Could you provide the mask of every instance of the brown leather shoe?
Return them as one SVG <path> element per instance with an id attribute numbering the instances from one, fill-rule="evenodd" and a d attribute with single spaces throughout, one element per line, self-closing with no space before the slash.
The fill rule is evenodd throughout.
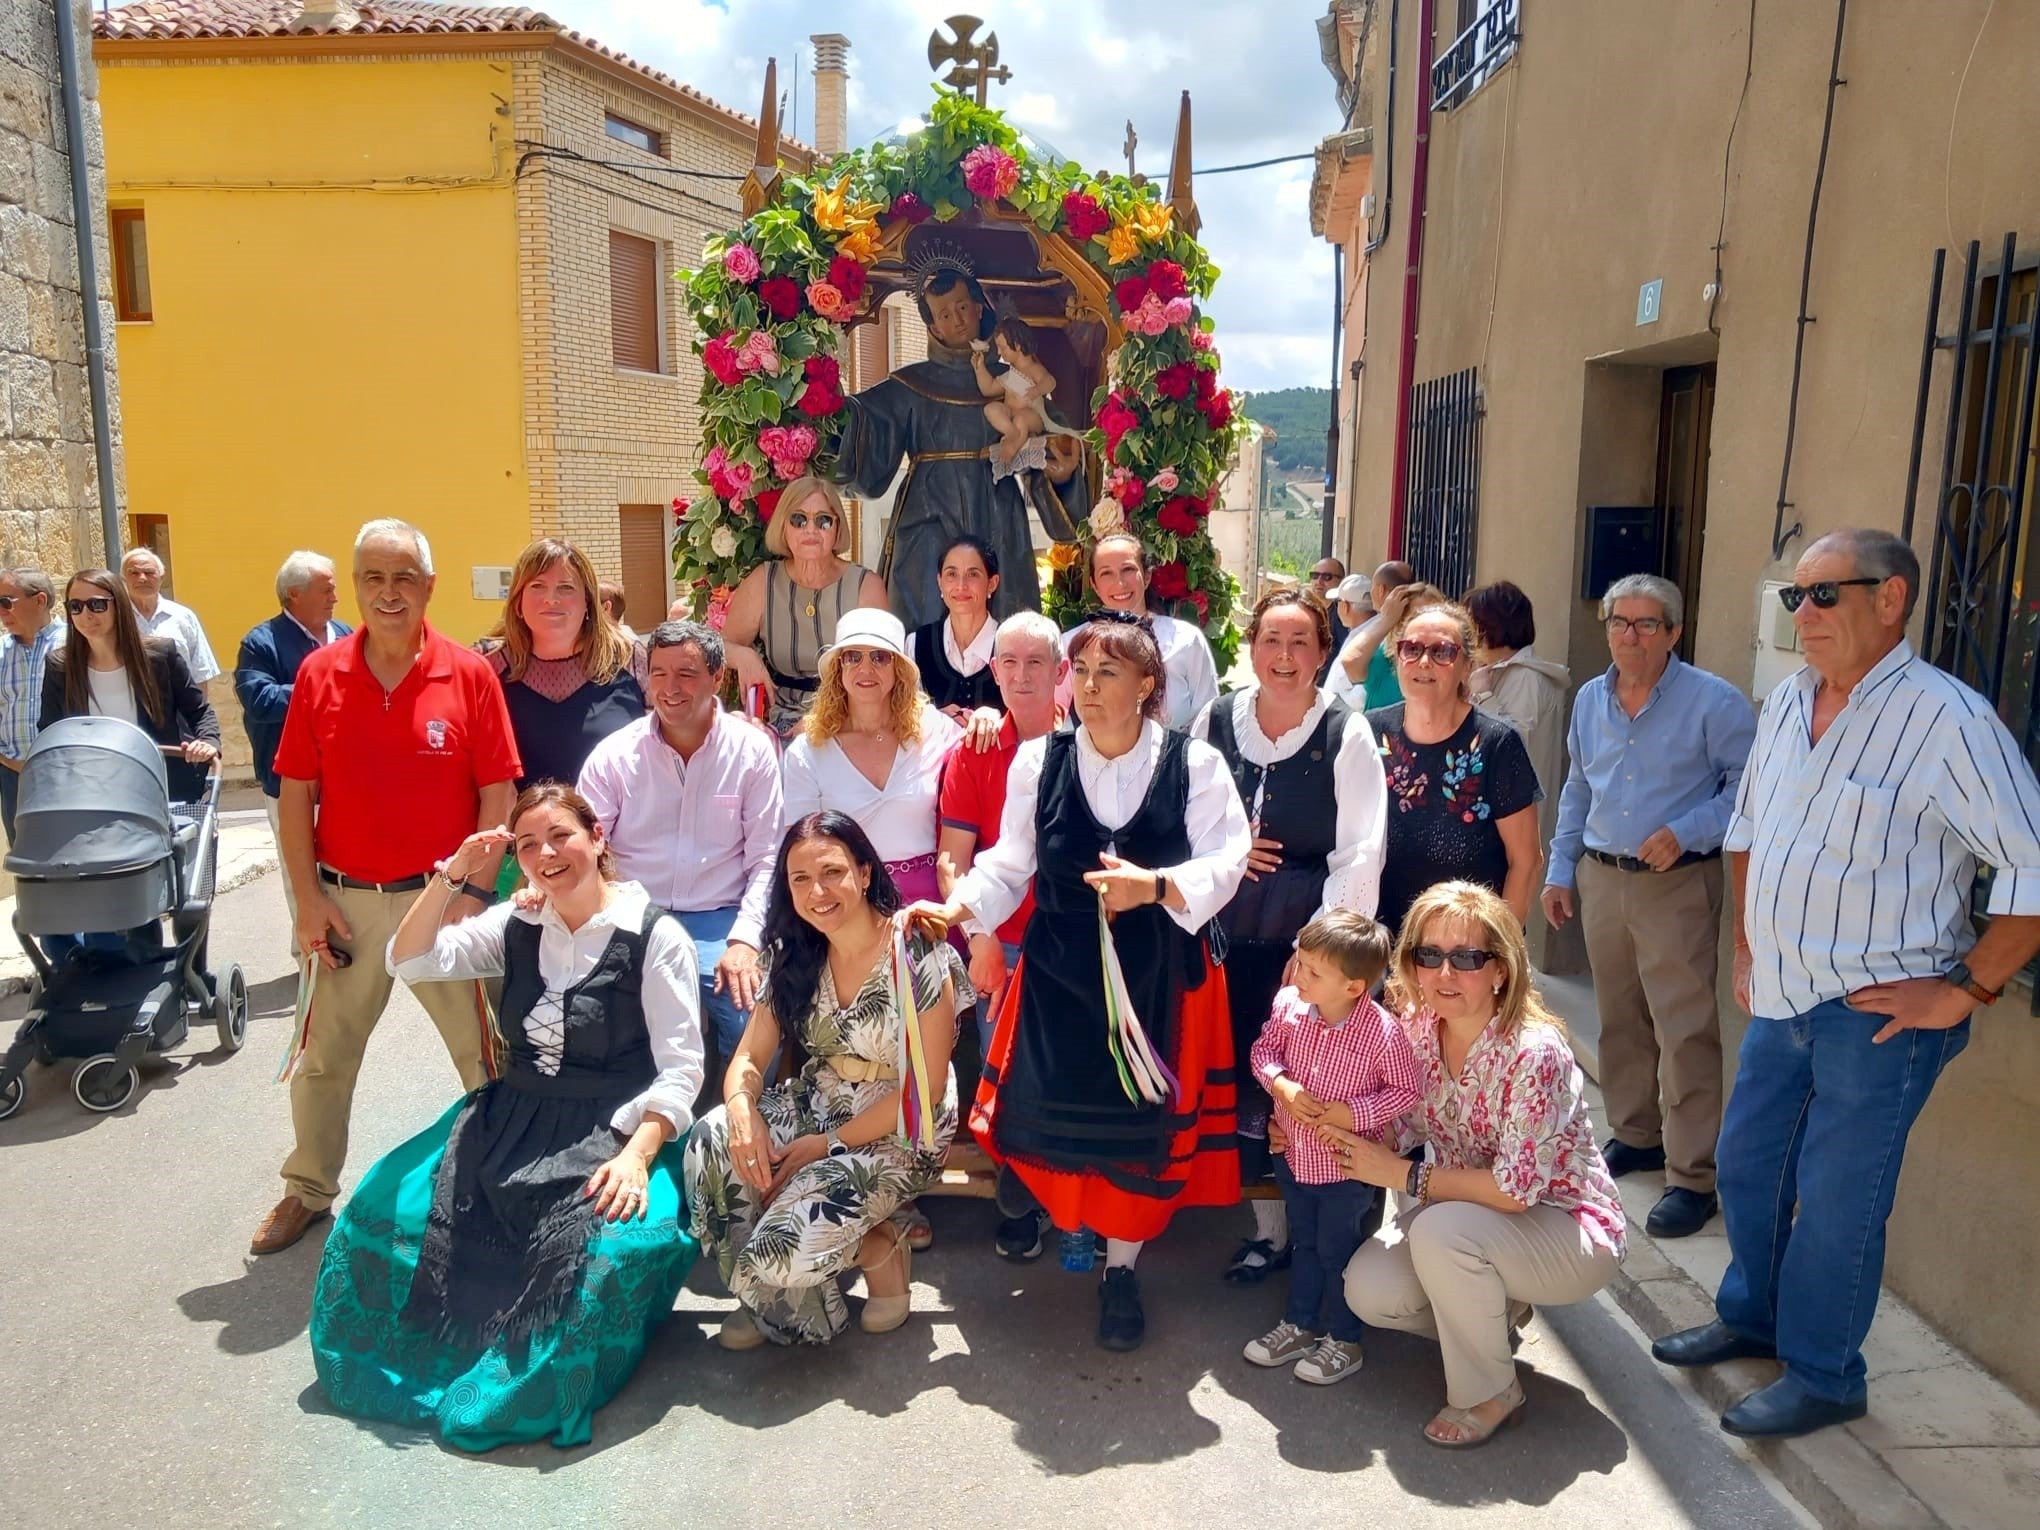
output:
<path id="1" fill-rule="evenodd" d="M 281 1251 L 295 1244 L 313 1224 L 330 1215 L 330 1208 L 310 1209 L 294 1194 L 282 1199 L 265 1217 L 250 1245 L 250 1254 L 265 1255 Z"/>

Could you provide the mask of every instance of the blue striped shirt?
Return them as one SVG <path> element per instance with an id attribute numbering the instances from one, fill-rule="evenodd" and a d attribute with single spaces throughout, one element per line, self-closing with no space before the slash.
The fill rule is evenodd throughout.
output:
<path id="1" fill-rule="evenodd" d="M 1970 900 L 1979 864 L 1996 868 L 1987 905 L 1991 914 L 2040 915 L 2040 781 L 1989 703 L 1971 688 L 1919 659 L 1903 641 L 1862 678 L 1817 744 L 1810 738 L 1817 674 L 1807 667 L 1783 682 L 1767 698 L 1724 848 L 1750 853 L 1744 896 L 1744 930 L 1753 954 L 1752 1012 L 1770 1018 L 1787 1018 L 1871 984 L 1942 974 L 1974 943 Z"/>
<path id="2" fill-rule="evenodd" d="M 0 755 L 18 761 L 26 757 L 37 735 L 46 656 L 66 636 L 65 624 L 54 620 L 46 623 L 32 642 L 25 644 L 11 633 L 0 638 Z"/>

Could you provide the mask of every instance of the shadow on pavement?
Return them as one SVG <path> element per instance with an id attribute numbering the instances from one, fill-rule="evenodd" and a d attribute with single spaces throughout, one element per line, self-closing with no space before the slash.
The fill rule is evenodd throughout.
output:
<path id="1" fill-rule="evenodd" d="M 308 1327 L 309 1299 L 331 1220 L 317 1222 L 296 1245 L 272 1255 L 244 1257 L 244 1272 L 235 1279 L 188 1290 L 177 1297 L 179 1309 L 191 1322 L 221 1324 L 215 1343 L 220 1350 L 231 1355 L 251 1355 L 275 1349 L 300 1337 Z"/>

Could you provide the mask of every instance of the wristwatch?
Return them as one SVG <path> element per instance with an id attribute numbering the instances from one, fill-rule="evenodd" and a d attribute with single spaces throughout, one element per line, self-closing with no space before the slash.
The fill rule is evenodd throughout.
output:
<path id="1" fill-rule="evenodd" d="M 1959 961 L 1943 974 L 1943 981 L 1961 990 L 1981 1004 L 1987 1005 L 1993 1003 L 2000 997 L 2003 989 L 1991 990 L 1975 979 L 1965 961 Z"/>
<path id="2" fill-rule="evenodd" d="M 847 1155 L 851 1150 L 848 1145 L 843 1142 L 837 1130 L 831 1129 L 825 1134 L 826 1150 L 826 1155 L 833 1158 Z"/>
<path id="3" fill-rule="evenodd" d="M 1166 875 L 1158 870 L 1153 873 L 1155 886 L 1155 904 L 1165 904 L 1168 895 L 1169 885 Z"/>

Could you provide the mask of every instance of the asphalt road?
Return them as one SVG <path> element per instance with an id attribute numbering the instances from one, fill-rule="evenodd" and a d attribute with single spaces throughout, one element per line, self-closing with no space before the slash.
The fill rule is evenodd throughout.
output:
<path id="1" fill-rule="evenodd" d="M 141 1094 L 113 1116 L 88 1116 L 70 1097 L 68 1067 L 32 1070 L 27 1105 L 0 1127 L 0 1407 L 8 1439 L 0 1522 L 30 1530 L 73 1527 L 738 1525 L 799 1527 L 1052 1525 L 1062 1519 L 1158 1526 L 1359 1525 L 1490 1525 L 1761 1530 L 1806 1523 L 1642 1352 L 1636 1333 L 1606 1300 L 1540 1314 L 1521 1353 L 1530 1403 L 1524 1422 L 1478 1453 L 1446 1454 L 1423 1443 L 1419 1429 L 1444 1398 L 1436 1347 L 1398 1334 L 1373 1335 L 1361 1377 L 1325 1391 L 1246 1365 L 1238 1348 L 1280 1316 L 1277 1287 L 1238 1292 L 1216 1280 L 1244 1214 L 1186 1215 L 1141 1260 L 1151 1336 L 1138 1354 L 1113 1357 L 1093 1346 L 1094 1285 L 1044 1261 L 1014 1268 L 990 1254 L 994 1214 L 986 1202 L 929 1201 L 937 1245 L 916 1261 L 916 1317 L 893 1335 L 850 1334 L 826 1350 L 724 1353 L 712 1336 L 729 1303 L 704 1262 L 627 1390 L 598 1416 L 589 1448 L 509 1448 L 478 1459 L 331 1412 L 314 1382 L 303 1331 L 320 1235 L 267 1260 L 246 1256 L 247 1239 L 275 1196 L 289 1131 L 286 1097 L 273 1081 L 294 1001 L 279 885 L 268 876 L 220 900 L 212 951 L 246 966 L 258 1014 L 239 1056 L 201 1050 L 210 1034 L 151 1069 Z M 401 990 L 371 1045 L 355 1112 L 354 1170 L 434 1118 L 456 1084 L 429 1022 Z"/>

